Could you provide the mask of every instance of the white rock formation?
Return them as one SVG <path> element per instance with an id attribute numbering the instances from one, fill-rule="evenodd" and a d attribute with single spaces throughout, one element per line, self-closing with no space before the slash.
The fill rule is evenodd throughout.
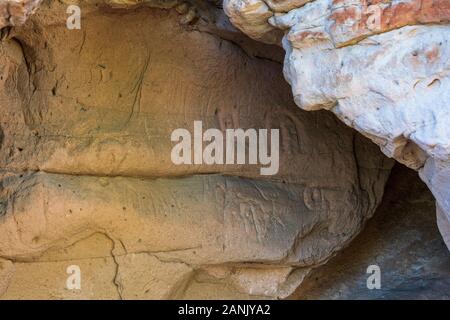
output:
<path id="1" fill-rule="evenodd" d="M 293 91 L 296 104 L 306 110 L 326 109 L 332 111 L 343 121 L 376 142 L 385 154 L 418 171 L 436 198 L 439 210 L 446 218 L 438 219 L 439 226 L 449 247 L 448 239 L 450 215 L 450 28 L 450 2 L 446 0 L 369 1 L 363 0 L 318 0 L 303 4 L 307 1 L 281 1 L 283 8 L 271 5 L 270 1 L 225 0 L 224 5 L 231 21 L 244 32 L 255 39 L 270 42 L 266 35 L 279 29 L 284 31 L 283 46 L 286 51 L 284 74 Z M 258 17 L 253 8 L 264 8 L 265 12 Z M 265 17 L 265 25 L 260 17 Z"/>

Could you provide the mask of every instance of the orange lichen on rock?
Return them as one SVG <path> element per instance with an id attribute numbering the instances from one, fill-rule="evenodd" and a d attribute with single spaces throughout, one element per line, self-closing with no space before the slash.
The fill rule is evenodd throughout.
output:
<path id="1" fill-rule="evenodd" d="M 318 31 L 301 31 L 303 32 L 288 34 L 288 39 L 293 42 L 299 42 L 304 44 L 306 42 L 314 42 L 321 39 L 328 39 L 328 35 L 326 33 Z"/>
<path id="2" fill-rule="evenodd" d="M 381 20 L 382 22 L 382 31 L 386 31 L 392 28 L 398 28 L 407 25 L 418 24 L 433 23 L 450 22 L 450 1 L 446 0 L 412 0 L 414 1 L 399 3 L 388 7 L 382 10 Z"/>
<path id="3" fill-rule="evenodd" d="M 330 32 L 337 41 L 338 46 L 348 43 L 356 39 L 373 34 L 386 32 L 409 25 L 441 23 L 450 22 L 450 1 L 446 0 L 412 0 L 405 2 L 397 2 L 382 0 L 361 0 L 356 4 L 350 4 L 345 0 L 333 0 L 332 5 L 332 12 L 329 18 L 332 22 Z"/>

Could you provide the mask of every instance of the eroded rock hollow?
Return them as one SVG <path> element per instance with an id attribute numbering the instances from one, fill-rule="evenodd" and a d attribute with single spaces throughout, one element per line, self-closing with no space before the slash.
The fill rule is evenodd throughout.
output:
<path id="1" fill-rule="evenodd" d="M 351 33 L 345 23 L 329 26 L 330 19 L 347 21 L 348 17 L 335 8 L 344 2 L 315 1 L 304 6 L 305 1 L 225 1 L 225 10 L 234 25 L 256 40 L 248 39 L 230 23 L 218 1 L 6 1 L 0 1 L 0 180 L 0 297 L 5 298 L 106 298 L 141 299 L 222 297 L 243 298 L 285 298 L 294 292 L 312 270 L 326 263 L 358 234 L 379 205 L 393 162 L 382 154 L 377 146 L 326 111 L 308 112 L 299 109 L 330 109 L 348 124 L 382 146 L 384 153 L 419 171 L 438 200 L 444 234 L 448 211 L 448 148 L 448 64 L 449 50 L 445 25 L 399 27 L 434 18 L 444 23 L 449 16 L 445 1 L 438 13 L 417 13 L 405 21 L 383 24 L 383 34 Z M 203 126 L 224 131 L 235 128 L 280 129 L 280 162 L 278 174 L 264 177 L 255 165 L 175 165 L 171 160 L 171 133 L 178 128 L 192 129 L 195 121 L 202 121 Z M 78 266 L 84 276 L 81 290 L 71 291 L 64 287 L 67 267 Z M 69 4 L 78 4 L 82 11 L 82 29 L 69 29 L 66 24 Z M 295 94 L 283 78 L 281 39 L 287 52 L 283 71 Z"/>

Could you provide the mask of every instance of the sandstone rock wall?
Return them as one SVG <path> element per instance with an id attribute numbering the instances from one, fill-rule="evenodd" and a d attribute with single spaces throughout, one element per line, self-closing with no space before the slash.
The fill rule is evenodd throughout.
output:
<path id="1" fill-rule="evenodd" d="M 193 297 L 225 287 L 232 297 L 284 297 L 292 293 L 310 270 L 324 263 L 358 234 L 381 200 L 385 183 L 392 164 L 369 142 L 325 112 L 307 113 L 295 107 L 289 89 L 282 76 L 280 64 L 271 59 L 277 55 L 266 50 L 264 58 L 257 56 L 261 46 L 249 41 L 243 48 L 221 37 L 234 31 L 220 29 L 216 21 L 200 27 L 180 25 L 180 15 L 174 11 L 143 7 L 113 7 L 99 3 L 83 4 L 82 30 L 68 30 L 65 24 L 67 4 L 45 0 L 38 11 L 22 26 L 9 29 L 0 45 L 1 171 L 0 207 L 0 294 L 4 298 L 135 298 L 139 299 Z M 205 126 L 219 128 L 279 128 L 281 137 L 279 174 L 272 177 L 259 176 L 259 168 L 247 165 L 225 166 L 175 166 L 170 159 L 172 130 L 192 127 L 194 120 L 202 120 Z M 66 267 L 78 265 L 83 275 L 82 290 L 73 292 L 65 289 Z"/>

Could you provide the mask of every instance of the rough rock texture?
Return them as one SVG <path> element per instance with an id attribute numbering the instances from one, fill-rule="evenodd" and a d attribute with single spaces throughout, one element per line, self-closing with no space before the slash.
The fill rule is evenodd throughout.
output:
<path id="1" fill-rule="evenodd" d="M 83 4 L 82 30 L 67 30 L 65 23 L 67 4 L 45 0 L 38 11 L 23 26 L 11 29 L 0 44 L 0 169 L 0 294 L 4 298 L 160 298 L 199 297 L 221 287 L 222 297 L 285 297 L 292 293 L 311 269 L 323 264 L 356 236 L 379 204 L 392 163 L 372 144 L 342 124 L 328 112 L 308 113 L 294 107 L 287 83 L 283 81 L 280 64 L 272 60 L 277 54 L 276 48 L 259 58 L 262 46 L 248 41 L 244 51 L 233 42 L 222 39 L 224 35 L 232 37 L 233 31 L 215 21 L 207 21 L 200 15 L 199 27 L 182 25 L 187 20 L 174 11 L 142 7 L 114 8 L 105 5 Z M 176 166 L 171 163 L 171 132 L 178 128 L 192 128 L 193 120 L 203 120 L 204 126 L 219 128 L 279 128 L 281 137 L 280 172 L 274 177 L 261 177 L 256 166 Z M 65 289 L 66 267 L 78 264 L 82 273 L 82 290 L 73 292 Z"/>
<path id="2" fill-rule="evenodd" d="M 384 197 L 374 216 L 368 223 L 363 231 L 350 245 L 324 266 L 310 273 L 301 286 L 289 299 L 450 299 L 450 256 L 436 226 L 434 215 L 435 210 L 435 201 L 427 187 L 417 176 L 414 171 L 398 164 L 393 169 L 387 184 Z M 367 267 L 374 264 L 380 266 L 381 276 L 381 290 L 368 290 L 366 284 L 368 276 Z"/>
<path id="3" fill-rule="evenodd" d="M 30 15 L 34 13 L 37 8 L 42 1 L 43 0 L 0 0 L 0 28 L 11 26 L 19 26 L 23 24 L 27 20 Z"/>
<path id="4" fill-rule="evenodd" d="M 286 51 L 284 75 L 292 87 L 296 104 L 306 110 L 326 109 L 332 111 L 343 121 L 377 143 L 385 154 L 418 171 L 421 177 L 427 184 L 437 200 L 439 226 L 449 247 L 448 236 L 450 231 L 450 132 L 448 125 L 450 118 L 450 2 L 446 0 L 391 0 L 387 1 L 339 0 L 295 1 L 283 1 L 284 7 L 280 9 L 266 1 L 225 0 L 225 10 L 234 24 L 253 38 L 270 43 L 269 35 L 281 29 L 284 33 L 282 44 Z M 263 7 L 265 11 L 252 9 Z"/>

